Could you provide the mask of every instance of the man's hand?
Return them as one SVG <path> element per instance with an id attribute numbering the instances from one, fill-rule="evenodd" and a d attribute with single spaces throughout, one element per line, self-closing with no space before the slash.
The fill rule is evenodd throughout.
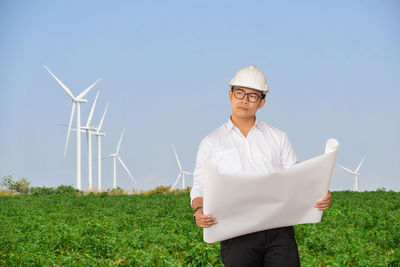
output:
<path id="1" fill-rule="evenodd" d="M 204 215 L 203 213 L 203 209 L 201 207 L 200 209 L 196 211 L 195 220 L 196 218 L 196 224 L 201 227 L 206 228 L 207 228 L 217 223 L 216 218 L 208 215 Z"/>
<path id="2" fill-rule="evenodd" d="M 324 210 L 328 209 L 331 203 L 331 193 L 328 189 L 328 193 L 322 200 L 315 202 L 317 203 L 313 206 L 316 208 L 317 208 L 322 211 L 323 210 Z"/>

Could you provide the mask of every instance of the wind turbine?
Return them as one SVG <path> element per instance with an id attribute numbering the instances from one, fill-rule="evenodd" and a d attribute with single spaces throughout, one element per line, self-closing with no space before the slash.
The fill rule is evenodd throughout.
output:
<path id="1" fill-rule="evenodd" d="M 91 135 L 93 134 L 97 136 L 98 156 L 98 191 L 101 192 L 101 136 L 105 136 L 106 134 L 100 132 L 108 106 L 108 102 L 107 104 L 102 117 L 100 123 L 98 127 L 91 126 L 89 125 L 90 121 L 90 119 L 88 119 L 89 123 L 86 124 L 90 126 L 85 126 L 81 127 L 81 132 L 83 132 L 87 134 L 87 138 L 89 150 L 89 183 L 89 190 L 92 190 L 92 165 L 91 144 Z M 91 113 L 92 113 L 96 100 L 95 100 L 94 104 L 93 104 Z M 72 126 L 72 130 L 76 131 L 76 127 Z M 68 125 L 66 125 L 62 124 L 62 126 L 68 127 Z M 97 95 L 96 98 L 97 100 Z"/>
<path id="2" fill-rule="evenodd" d="M 183 170 L 177 154 L 176 151 L 175 147 L 172 143 L 172 146 L 177 162 L 179 169 L 179 173 L 174 185 L 172 189 L 173 190 L 174 190 L 178 182 L 180 177 L 182 176 L 182 191 L 185 187 L 185 174 L 190 175 L 192 175 L 192 173 L 184 171 Z"/>
<path id="3" fill-rule="evenodd" d="M 65 147 L 64 156 L 65 157 L 67 149 L 69 137 L 71 129 L 72 122 L 76 106 L 77 110 L 77 127 L 76 125 L 77 133 L 77 189 L 81 191 L 81 137 L 80 114 L 80 103 L 86 103 L 87 99 L 82 98 L 102 79 L 99 79 L 82 92 L 82 93 L 75 97 L 67 87 L 49 70 L 47 66 L 44 67 L 66 92 L 73 102 L 68 130 Z"/>
<path id="4" fill-rule="evenodd" d="M 93 130 L 96 130 L 96 127 L 90 126 L 90 124 L 95 106 L 98 98 L 99 92 L 99 90 L 96 95 L 96 97 L 93 103 L 89 116 L 87 121 L 86 126 L 81 127 L 86 133 L 87 142 L 88 146 L 88 181 L 89 191 L 93 190 L 92 189 L 92 147 L 91 136 L 93 132 Z"/>
<path id="5" fill-rule="evenodd" d="M 86 133 L 87 135 L 87 139 L 89 154 L 88 158 L 89 168 L 89 190 L 92 190 L 92 165 L 91 142 L 91 135 L 93 134 L 97 136 L 98 158 L 98 191 L 101 192 L 101 136 L 105 136 L 106 134 L 100 132 L 108 106 L 108 102 L 107 104 L 98 127 L 91 126 L 89 125 L 91 120 L 91 115 L 89 115 L 88 121 L 86 126 L 81 127 L 81 131 Z M 90 113 L 91 114 L 93 113 L 94 107 L 96 103 L 97 99 L 99 93 L 98 93 L 95 100 Z M 76 131 L 76 127 L 72 127 L 72 130 Z M 68 127 L 68 125 L 61 125 L 64 126 Z"/>
<path id="6" fill-rule="evenodd" d="M 361 174 L 358 172 L 366 157 L 364 156 L 363 158 L 355 170 L 356 171 L 353 171 L 347 168 L 340 165 L 337 165 L 340 167 L 352 174 L 353 174 L 355 178 L 355 182 L 353 186 L 353 191 L 358 191 L 358 176 Z"/>
<path id="7" fill-rule="evenodd" d="M 119 160 L 121 164 L 127 172 L 132 179 L 135 184 L 136 184 L 136 182 L 133 177 L 132 175 L 122 160 L 119 156 L 118 154 L 123 136 L 125 131 L 125 127 L 124 129 L 119 140 L 117 148 L 116 153 L 110 155 L 109 157 L 113 157 L 114 162 L 113 163 L 114 168 L 113 175 L 113 187 L 115 190 L 116 186 L 116 162 L 117 158 Z"/>
<path id="8" fill-rule="evenodd" d="M 106 135 L 105 133 L 101 133 L 100 131 L 103 124 L 104 118 L 107 111 L 108 106 L 108 102 L 107 104 L 100 122 L 96 130 L 93 134 L 97 136 L 98 155 L 98 190 L 100 193 L 102 189 L 101 188 L 101 137 Z"/>

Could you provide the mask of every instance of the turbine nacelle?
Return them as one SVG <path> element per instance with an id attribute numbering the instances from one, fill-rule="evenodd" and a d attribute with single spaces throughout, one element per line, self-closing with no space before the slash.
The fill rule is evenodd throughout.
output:
<path id="1" fill-rule="evenodd" d="M 94 126 L 88 126 L 90 127 L 86 126 L 82 126 L 79 128 L 86 130 L 96 130 L 98 129 Z"/>
<path id="2" fill-rule="evenodd" d="M 80 129 L 87 133 L 95 134 L 97 132 L 97 128 L 93 126 L 88 126 L 90 127 L 84 126 L 79 127 L 82 128 Z"/>
<path id="3" fill-rule="evenodd" d="M 84 133 L 88 132 L 89 131 L 90 131 L 92 135 L 93 134 L 99 135 L 99 134 L 96 133 L 97 128 L 93 126 L 88 127 L 84 126 L 81 126 L 80 129 L 81 132 Z M 76 126 L 71 126 L 71 130 L 74 131 L 78 130 L 77 129 Z M 59 124 L 62 126 L 68 128 L 68 125 L 63 124 Z M 100 135 L 104 135 L 105 135 L 105 133 L 100 133 Z"/>

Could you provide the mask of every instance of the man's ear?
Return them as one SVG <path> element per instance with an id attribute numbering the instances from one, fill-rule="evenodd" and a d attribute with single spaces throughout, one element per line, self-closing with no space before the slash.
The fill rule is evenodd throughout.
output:
<path id="1" fill-rule="evenodd" d="M 265 98 L 263 99 L 262 99 L 259 105 L 258 109 L 261 109 L 264 105 L 266 102 Z"/>
<path id="2" fill-rule="evenodd" d="M 229 100 L 231 103 L 232 99 L 232 90 L 230 90 L 229 93 Z"/>

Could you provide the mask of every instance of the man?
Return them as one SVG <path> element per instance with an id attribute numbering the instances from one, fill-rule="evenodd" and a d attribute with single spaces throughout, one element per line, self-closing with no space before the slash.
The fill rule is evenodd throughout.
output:
<path id="1" fill-rule="evenodd" d="M 202 140 L 198 151 L 196 165 L 193 176 L 194 180 L 191 195 L 191 201 L 194 212 L 194 217 L 197 225 L 204 228 L 209 227 L 217 223 L 217 218 L 203 214 L 203 182 L 202 171 L 205 164 L 210 158 L 217 159 L 217 170 L 221 173 L 274 173 L 288 168 L 295 164 L 297 160 L 286 133 L 278 129 L 256 119 L 256 112 L 264 106 L 268 89 L 264 73 L 254 66 L 249 66 L 239 70 L 230 83 L 229 100 L 231 104 L 232 114 L 228 121 Z M 293 226 L 267 230 L 232 238 L 221 242 L 221 256 L 224 266 L 299 266 L 300 264 Z M 316 202 L 315 207 L 322 211 L 328 208 L 331 202 L 331 195 L 329 191 L 323 200 Z"/>

